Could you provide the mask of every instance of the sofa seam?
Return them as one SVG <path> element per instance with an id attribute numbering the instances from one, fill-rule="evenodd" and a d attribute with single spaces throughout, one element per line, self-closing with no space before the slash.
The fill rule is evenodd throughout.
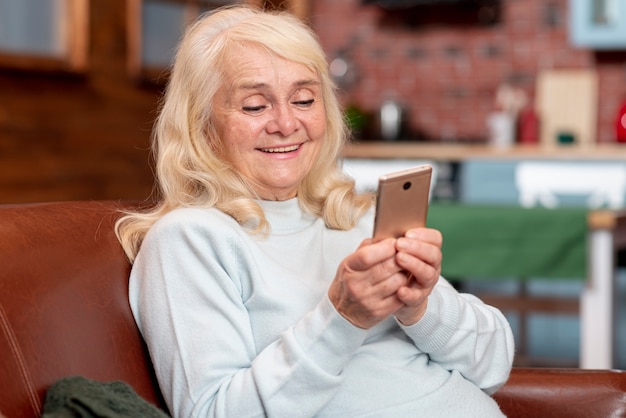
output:
<path id="1" fill-rule="evenodd" d="M 3 306 L 0 305 L 0 326 L 7 339 L 12 355 L 16 362 L 20 377 L 27 391 L 29 400 L 32 407 L 37 416 L 41 415 L 41 406 L 35 391 L 34 386 L 30 378 L 24 357 L 21 351 L 16 337 L 11 326 Z"/>

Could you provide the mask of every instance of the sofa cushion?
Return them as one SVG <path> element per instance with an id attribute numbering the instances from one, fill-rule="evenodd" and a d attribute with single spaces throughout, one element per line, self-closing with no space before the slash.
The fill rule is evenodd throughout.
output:
<path id="1" fill-rule="evenodd" d="M 130 267 L 114 234 L 113 225 L 119 214 L 120 205 L 113 202 L 65 202 L 40 204 L 0 206 L 0 378 L 3 388 L 0 392 L 0 412 L 9 417 L 40 417 L 45 392 L 51 384 L 64 377 L 78 375 L 98 381 L 121 380 L 131 385 L 140 396 L 158 406 L 163 406 L 146 348 L 134 322 L 127 299 L 127 283 Z"/>

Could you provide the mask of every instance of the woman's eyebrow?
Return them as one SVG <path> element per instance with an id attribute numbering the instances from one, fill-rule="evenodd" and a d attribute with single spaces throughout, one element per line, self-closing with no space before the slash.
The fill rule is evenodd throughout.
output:
<path id="1" fill-rule="evenodd" d="M 236 86 L 236 90 L 261 90 L 269 88 L 269 84 L 262 82 L 255 83 L 255 82 L 248 83 L 244 82 Z M 321 81 L 314 79 L 304 79 L 296 81 L 291 85 L 294 87 L 303 87 L 315 85 L 316 86 L 321 85 Z"/>
<path id="2" fill-rule="evenodd" d="M 306 80 L 301 80 L 294 83 L 294 86 L 299 87 L 313 85 L 321 85 L 321 83 L 319 80 L 315 79 L 304 79 Z"/>
<path id="3" fill-rule="evenodd" d="M 269 87 L 269 85 L 265 83 L 243 83 L 241 84 L 236 86 L 237 91 L 238 90 L 261 90 Z"/>

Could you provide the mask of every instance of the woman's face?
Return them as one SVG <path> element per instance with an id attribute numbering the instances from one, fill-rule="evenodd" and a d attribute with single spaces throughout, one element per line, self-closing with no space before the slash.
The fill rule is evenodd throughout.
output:
<path id="1" fill-rule="evenodd" d="M 215 108 L 214 121 L 226 158 L 240 174 L 252 181 L 261 197 L 267 200 L 285 200 L 296 196 L 298 186 L 311 169 L 319 154 L 326 128 L 326 117 L 319 77 L 303 65 L 279 58 L 260 48 L 243 46 L 229 51 L 229 67 L 224 85 L 217 92 L 214 103 Z"/>

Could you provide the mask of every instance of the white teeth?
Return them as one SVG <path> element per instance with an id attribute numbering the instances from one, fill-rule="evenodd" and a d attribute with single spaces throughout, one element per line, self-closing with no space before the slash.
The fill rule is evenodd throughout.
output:
<path id="1" fill-rule="evenodd" d="M 299 147 L 299 145 L 294 145 L 292 146 L 287 147 L 269 148 L 261 148 L 261 151 L 269 153 L 280 153 L 291 152 L 297 150 Z"/>

